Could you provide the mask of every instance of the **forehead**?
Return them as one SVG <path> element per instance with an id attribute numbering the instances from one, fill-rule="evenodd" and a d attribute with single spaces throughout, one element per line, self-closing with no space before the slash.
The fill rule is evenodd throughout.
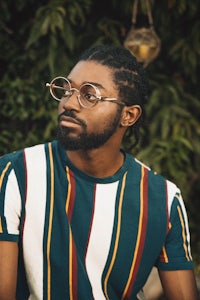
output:
<path id="1" fill-rule="evenodd" d="M 69 74 L 68 77 L 72 82 L 74 84 L 78 86 L 86 82 L 94 82 L 98 83 L 104 87 L 105 89 L 108 87 L 113 87 L 115 86 L 113 80 L 113 70 L 110 68 L 106 66 L 100 64 L 94 61 L 79 61 L 74 67 Z"/>

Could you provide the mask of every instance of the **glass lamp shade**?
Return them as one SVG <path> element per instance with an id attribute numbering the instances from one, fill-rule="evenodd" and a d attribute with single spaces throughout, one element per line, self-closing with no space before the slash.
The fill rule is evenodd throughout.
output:
<path id="1" fill-rule="evenodd" d="M 125 47 L 136 57 L 138 61 L 142 63 L 145 68 L 150 62 L 156 58 L 160 50 L 160 40 L 152 27 L 148 28 L 136 28 L 132 27 L 128 33 L 126 38 L 124 42 L 124 47 Z"/>

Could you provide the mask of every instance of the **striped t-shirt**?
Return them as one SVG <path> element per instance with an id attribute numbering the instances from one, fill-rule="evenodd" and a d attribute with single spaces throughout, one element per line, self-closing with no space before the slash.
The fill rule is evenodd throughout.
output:
<path id="1" fill-rule="evenodd" d="M 153 266 L 163 270 L 192 269 L 193 265 L 190 250 L 190 241 L 187 217 L 180 191 L 174 184 L 153 172 L 130 155 L 126 153 L 124 163 L 120 170 L 111 177 L 101 178 L 92 177 L 76 168 L 69 160 L 65 151 L 57 141 L 28 148 L 3 156 L 0 161 L 0 240 L 19 242 L 19 259 L 17 293 L 17 299 L 48 300 L 101 300 L 136 299 L 136 295 L 143 286 Z"/>

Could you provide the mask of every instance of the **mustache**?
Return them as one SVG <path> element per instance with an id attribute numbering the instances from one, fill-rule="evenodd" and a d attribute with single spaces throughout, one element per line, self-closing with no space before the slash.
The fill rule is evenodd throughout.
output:
<path id="1" fill-rule="evenodd" d="M 63 112 L 59 114 L 57 119 L 59 123 L 61 120 L 62 116 L 70 117 L 73 118 L 81 125 L 82 125 L 85 129 L 87 125 L 86 125 L 85 121 L 81 120 L 83 119 L 78 118 L 74 112 L 75 111 L 63 111 Z"/>

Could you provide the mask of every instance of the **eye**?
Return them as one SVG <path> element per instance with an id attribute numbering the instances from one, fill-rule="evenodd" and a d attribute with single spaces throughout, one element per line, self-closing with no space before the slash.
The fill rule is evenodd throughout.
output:
<path id="1" fill-rule="evenodd" d="M 92 94 L 91 92 L 87 92 L 87 93 L 81 95 L 84 97 L 85 101 L 86 100 L 91 102 L 96 100 L 96 95 Z"/>
<path id="2" fill-rule="evenodd" d="M 86 101 L 91 102 L 93 102 L 97 100 L 96 91 L 94 87 L 88 84 L 86 84 L 82 86 L 80 90 L 81 97 Z"/>

